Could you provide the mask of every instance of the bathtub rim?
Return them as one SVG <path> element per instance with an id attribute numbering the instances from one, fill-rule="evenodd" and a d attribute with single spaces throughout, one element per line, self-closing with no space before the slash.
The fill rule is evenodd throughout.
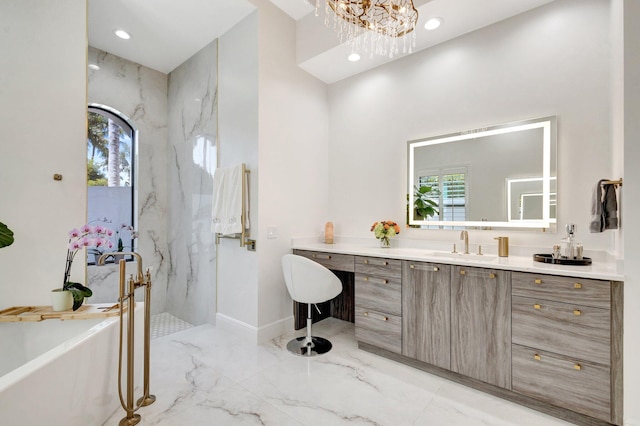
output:
<path id="1" fill-rule="evenodd" d="M 110 326 L 119 322 L 119 316 L 105 318 L 85 331 L 63 342 L 46 352 L 0 377 L 0 394 L 11 387 L 18 383 L 24 378 L 32 374 L 41 369 L 54 360 L 60 358 L 67 352 L 76 346 L 81 344 L 95 335 L 106 330 Z M 136 302 L 135 311 L 136 314 L 142 314 L 144 303 L 140 302 Z M 86 321 L 84 320 L 57 320 L 61 322 L 68 321 Z M 48 321 L 56 321 L 54 320 L 45 320 Z M 127 314 L 125 312 L 125 319 Z"/>

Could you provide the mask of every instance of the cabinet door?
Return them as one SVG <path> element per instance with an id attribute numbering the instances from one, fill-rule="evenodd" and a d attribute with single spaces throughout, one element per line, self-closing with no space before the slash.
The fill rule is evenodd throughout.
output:
<path id="1" fill-rule="evenodd" d="M 403 355 L 447 369 L 450 369 L 450 303 L 451 299 L 450 280 L 451 266 L 429 263 L 404 261 L 403 265 L 402 290 L 402 312 Z"/>
<path id="2" fill-rule="evenodd" d="M 511 389 L 511 272 L 458 266 L 453 266 L 451 277 L 451 345 L 451 367 L 452 371 L 501 387 Z"/>

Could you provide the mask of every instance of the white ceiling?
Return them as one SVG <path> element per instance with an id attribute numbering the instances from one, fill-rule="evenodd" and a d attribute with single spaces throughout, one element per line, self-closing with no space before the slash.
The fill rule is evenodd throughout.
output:
<path id="1" fill-rule="evenodd" d="M 255 7 L 246 0 L 89 0 L 89 45 L 165 73 L 171 71 L 213 40 L 219 37 L 253 11 Z M 399 55 L 392 59 L 386 57 L 363 55 L 358 63 L 347 62 L 346 57 L 352 50 L 345 44 L 341 45 L 333 29 L 325 26 L 323 16 L 324 6 L 320 6 L 320 16 L 315 16 L 314 9 L 315 0 L 270 0 L 297 21 L 297 54 L 299 66 L 329 84 L 403 56 Z M 415 52 L 424 49 L 553 1 L 547 0 L 413 0 L 419 14 Z M 437 31 L 427 31 L 422 28 L 427 19 L 434 16 L 444 18 L 444 24 Z M 112 34 L 118 28 L 127 29 L 133 36 L 129 41 L 120 40 Z"/>
<path id="2" fill-rule="evenodd" d="M 89 45 L 164 73 L 170 72 L 212 41 L 223 34 L 252 12 L 256 8 L 245 0 L 88 0 Z M 124 29 L 132 35 L 130 40 L 121 40 L 114 35 L 115 29 Z"/>

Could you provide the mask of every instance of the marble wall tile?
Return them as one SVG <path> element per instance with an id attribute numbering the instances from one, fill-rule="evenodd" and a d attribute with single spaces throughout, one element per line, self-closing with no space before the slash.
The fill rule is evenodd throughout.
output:
<path id="1" fill-rule="evenodd" d="M 168 250 L 167 268 L 169 283 L 167 290 L 166 311 L 193 324 L 199 324 L 215 321 L 216 293 L 216 249 L 214 237 L 210 230 L 212 203 L 213 177 L 217 162 L 217 40 L 205 47 L 169 74 L 168 95 L 168 171 L 169 181 L 168 224 Z"/>
<path id="2" fill-rule="evenodd" d="M 137 180 L 137 204 L 138 220 L 136 226 L 140 234 L 136 249 L 142 256 L 145 268 L 151 266 L 153 283 L 151 306 L 154 313 L 164 311 L 168 284 L 168 254 L 166 234 L 167 222 L 167 94 L 168 75 L 162 73 L 89 46 L 88 54 L 89 62 L 100 66 L 99 70 L 88 69 L 88 102 L 109 106 L 124 114 L 138 131 Z M 118 295 L 118 276 L 117 269 L 113 264 L 103 267 L 91 266 L 87 267 L 87 284 L 95 292 L 89 303 L 111 302 L 116 300 Z M 129 270 L 136 265 L 127 265 Z"/>
<path id="3" fill-rule="evenodd" d="M 214 41 L 168 75 L 163 74 L 94 48 L 89 48 L 89 62 L 97 64 L 101 70 L 89 70 L 89 103 L 103 104 L 116 109 L 128 117 L 139 132 L 138 157 L 138 229 L 141 235 L 136 250 L 142 254 L 145 268 L 151 266 L 153 281 L 151 306 L 153 314 L 166 311 L 190 323 L 199 324 L 215 321 L 216 251 L 215 242 L 210 229 L 213 175 L 217 162 L 217 45 Z M 118 273 L 114 264 L 102 267 L 88 266 L 88 281 L 94 293 L 91 303 L 116 301 L 118 291 Z M 127 264 L 128 272 L 135 269 L 135 265 Z"/>

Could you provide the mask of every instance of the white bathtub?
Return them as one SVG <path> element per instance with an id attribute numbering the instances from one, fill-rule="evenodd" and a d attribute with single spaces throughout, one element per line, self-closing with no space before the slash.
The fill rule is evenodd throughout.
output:
<path id="1" fill-rule="evenodd" d="M 0 424 L 11 425 L 39 426 L 48 425 L 83 426 L 102 425 L 120 406 L 117 383 L 119 320 L 118 316 L 105 319 L 85 320 L 47 320 L 39 322 L 0 323 Z M 137 303 L 135 312 L 136 322 L 135 334 L 136 346 L 136 383 L 139 390 L 141 382 L 143 303 Z M 126 392 L 126 378 L 123 378 L 123 392 Z M 126 351 L 123 360 L 123 369 L 126 369 Z"/>

